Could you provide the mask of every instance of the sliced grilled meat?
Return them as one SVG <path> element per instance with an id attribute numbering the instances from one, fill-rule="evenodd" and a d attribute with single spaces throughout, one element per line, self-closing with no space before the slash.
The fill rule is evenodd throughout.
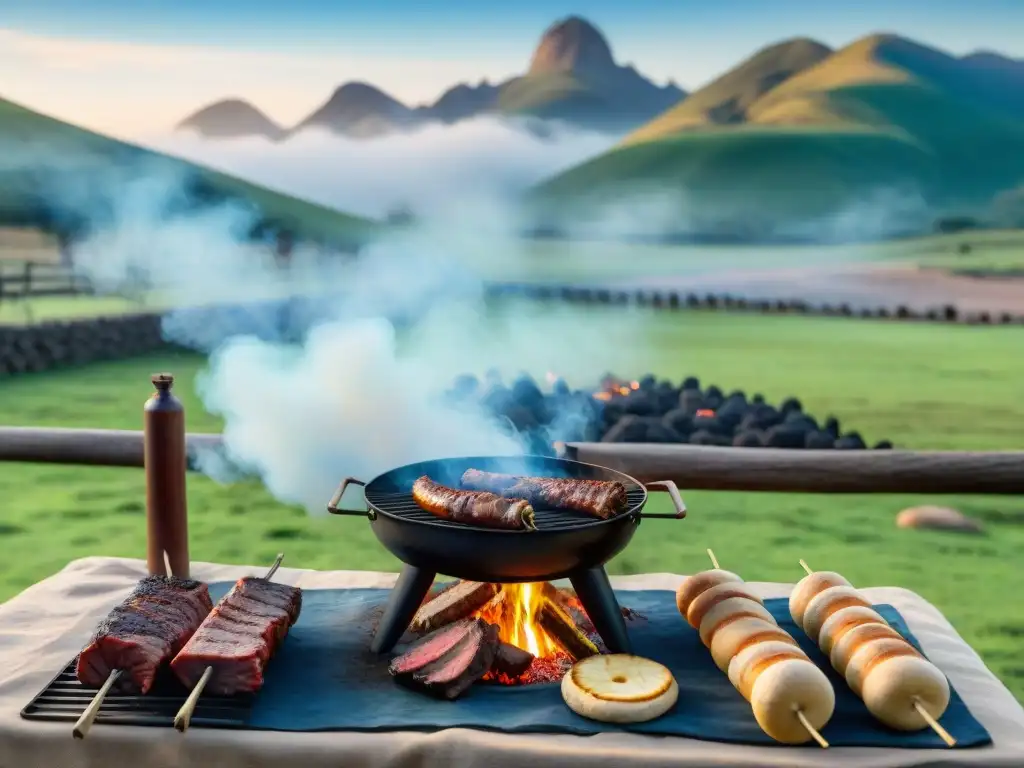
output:
<path id="1" fill-rule="evenodd" d="M 298 617 L 301 609 L 301 592 L 298 588 L 274 583 L 261 578 L 244 578 L 239 580 L 214 608 L 192 637 L 171 662 L 171 670 L 186 687 L 193 688 L 209 666 L 213 672 L 206 686 L 207 692 L 223 695 L 257 691 L 262 687 L 264 669 Z"/>
<path id="2" fill-rule="evenodd" d="M 195 580 L 152 575 L 140 581 L 124 601 L 113 609 L 97 628 L 92 638 L 79 655 L 76 666 L 76 674 L 82 685 L 100 688 L 114 669 L 121 669 L 122 674 L 116 686 L 117 690 L 134 690 L 146 694 L 150 689 L 159 667 L 174 657 L 188 641 L 210 612 L 212 604 L 207 585 Z"/>
<path id="3" fill-rule="evenodd" d="M 624 510 L 628 504 L 626 487 L 620 482 L 567 478 L 523 477 L 468 469 L 461 478 L 461 487 L 470 491 L 489 492 L 507 498 L 525 499 L 533 506 L 572 510 L 586 513 L 602 519 L 607 519 Z"/>
<path id="4" fill-rule="evenodd" d="M 536 530 L 533 507 L 528 502 L 520 498 L 503 497 L 489 492 L 453 489 L 434 482 L 426 475 L 416 480 L 412 488 L 413 499 L 422 508 L 440 518 L 466 524 L 511 530 Z"/>
<path id="5" fill-rule="evenodd" d="M 444 628 L 421 639 L 407 652 L 393 661 L 390 670 L 399 683 L 432 696 L 451 700 L 459 697 L 473 684 L 489 672 L 493 665 L 498 644 L 498 628 L 479 619 L 470 619 Z"/>

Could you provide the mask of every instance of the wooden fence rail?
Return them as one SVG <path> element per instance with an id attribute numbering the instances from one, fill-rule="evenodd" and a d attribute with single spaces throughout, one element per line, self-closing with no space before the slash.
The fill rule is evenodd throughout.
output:
<path id="1" fill-rule="evenodd" d="M 879 493 L 1024 495 L 1024 452 L 953 452 L 797 450 L 613 443 L 571 443 L 562 447 L 565 457 L 618 469 L 642 481 L 672 480 L 684 489 L 826 493 Z M 18 427 L 0 427 L 0 461 L 32 462 L 102 466 L 143 467 L 143 432 L 131 431 Z M 186 438 L 194 469 L 201 451 L 222 449 L 220 434 L 190 433 Z"/>
<path id="2" fill-rule="evenodd" d="M 93 293 L 92 287 L 87 280 L 62 264 L 26 261 L 21 263 L 0 261 L 0 303 L 5 300 L 47 297 L 74 296 Z"/>

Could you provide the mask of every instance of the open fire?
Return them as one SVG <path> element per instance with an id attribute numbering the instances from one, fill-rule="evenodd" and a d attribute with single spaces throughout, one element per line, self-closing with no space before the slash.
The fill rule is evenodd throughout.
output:
<path id="1" fill-rule="evenodd" d="M 558 682 L 575 661 L 603 652 L 603 645 L 576 595 L 570 590 L 558 588 L 549 583 L 493 584 L 459 581 L 434 592 L 422 605 L 413 620 L 411 629 L 420 635 L 465 619 L 478 619 L 496 628 L 499 642 L 520 650 L 523 664 L 511 674 L 501 669 L 492 669 L 483 679 L 508 686 L 544 682 Z M 624 610 L 624 615 L 628 618 L 636 615 Z"/>

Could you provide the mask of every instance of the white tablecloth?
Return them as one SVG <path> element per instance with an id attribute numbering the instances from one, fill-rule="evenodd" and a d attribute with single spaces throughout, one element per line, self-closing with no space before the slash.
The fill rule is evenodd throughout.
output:
<path id="1" fill-rule="evenodd" d="M 20 719 L 20 710 L 86 642 L 98 620 L 146 573 L 143 561 L 109 558 L 81 559 L 0 606 L 0 768 L 169 768 L 173 766 L 200 766 L 212 768 L 362 768 L 468 768 L 475 765 L 490 768 L 631 768 L 775 766 L 793 767 L 831 765 L 873 767 L 938 766 L 989 766 L 1024 767 L 1024 710 L 935 608 L 914 593 L 889 587 L 863 590 L 873 602 L 893 604 L 903 615 L 927 654 L 944 672 L 995 741 L 991 747 L 957 750 L 900 750 L 873 748 L 831 748 L 827 753 L 809 748 L 740 746 L 686 739 L 605 733 L 595 736 L 499 734 L 454 728 L 433 733 L 291 733 L 194 729 L 183 735 L 171 729 L 96 725 L 83 742 L 71 738 L 71 724 L 33 722 Z M 282 568 L 275 579 L 306 588 L 391 587 L 396 574 L 345 571 L 321 572 Z M 675 589 L 684 577 L 668 573 L 613 578 L 617 589 Z M 194 563 L 193 576 L 211 582 L 258 574 L 261 568 Z M 792 585 L 752 583 L 764 597 L 785 597 Z"/>

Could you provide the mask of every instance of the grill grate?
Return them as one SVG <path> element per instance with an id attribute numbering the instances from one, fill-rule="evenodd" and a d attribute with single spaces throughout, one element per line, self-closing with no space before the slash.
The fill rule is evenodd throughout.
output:
<path id="1" fill-rule="evenodd" d="M 123 694 L 112 691 L 105 697 L 95 722 L 101 724 L 172 727 L 174 718 L 188 696 L 188 691 L 169 674 L 165 673 L 158 678 L 149 694 Z M 21 711 L 23 719 L 42 721 L 76 722 L 95 696 L 96 690 L 84 686 L 78 681 L 75 672 L 77 656 Z M 205 695 L 200 698 L 190 722 L 190 727 L 224 728 L 243 728 L 247 726 L 254 695 L 246 694 L 230 697 Z"/>
<path id="2" fill-rule="evenodd" d="M 368 489 L 366 493 L 366 501 L 381 512 L 413 522 L 436 525 L 492 531 L 491 529 L 446 521 L 421 508 L 412 498 L 411 492 L 390 493 Z M 606 522 L 583 513 L 570 510 L 534 507 L 536 525 L 539 531 L 570 530 L 599 524 Z M 627 486 L 627 510 L 618 516 L 634 513 L 645 499 L 645 489 L 634 486 Z"/>

